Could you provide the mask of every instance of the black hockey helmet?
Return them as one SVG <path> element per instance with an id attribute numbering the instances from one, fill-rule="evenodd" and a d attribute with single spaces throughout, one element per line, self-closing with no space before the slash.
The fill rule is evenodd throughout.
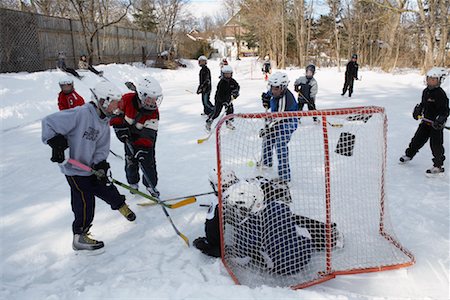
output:
<path id="1" fill-rule="evenodd" d="M 308 78 L 312 78 L 314 76 L 316 67 L 314 66 L 316 65 L 311 64 L 307 66 L 305 70 L 306 72 L 306 77 Z"/>
<path id="2" fill-rule="evenodd" d="M 350 58 L 354 59 L 358 59 L 358 55 L 356 54 L 352 54 L 352 57 Z"/>

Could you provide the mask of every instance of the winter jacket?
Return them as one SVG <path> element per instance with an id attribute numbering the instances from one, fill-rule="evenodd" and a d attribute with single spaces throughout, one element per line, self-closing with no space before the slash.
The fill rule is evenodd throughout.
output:
<path id="1" fill-rule="evenodd" d="M 136 93 L 127 93 L 122 96 L 122 100 L 119 104 L 119 109 L 124 113 L 121 115 L 111 119 L 111 125 L 115 128 L 120 128 L 127 127 L 130 129 L 131 133 L 130 141 L 135 148 L 153 148 L 156 140 L 159 121 L 159 109 L 151 110 L 147 110 L 143 108 L 139 108 L 138 100 L 139 101 Z"/>
<path id="2" fill-rule="evenodd" d="M 66 94 L 61 91 L 58 96 L 58 104 L 59 110 L 63 110 L 73 108 L 75 107 L 84 105 L 85 103 L 84 99 L 74 90 L 70 93 Z"/>
<path id="3" fill-rule="evenodd" d="M 296 92 L 301 92 L 301 95 L 299 94 L 298 99 L 299 103 L 309 103 L 301 96 L 302 95 L 309 101 L 311 101 L 311 99 L 313 103 L 315 99 L 318 91 L 318 86 L 317 81 L 313 78 L 309 79 L 305 77 L 307 76 L 302 76 L 297 79 L 294 84 Z"/>
<path id="4" fill-rule="evenodd" d="M 63 135 L 67 139 L 70 153 L 70 157 L 86 165 L 91 166 L 107 159 L 110 148 L 110 130 L 108 118 L 102 118 L 98 115 L 96 106 L 92 101 L 88 104 L 71 109 L 57 112 L 46 117 L 42 120 L 42 140 L 46 145 L 48 140 L 59 134 Z M 91 176 L 91 173 L 74 167 L 70 164 L 60 165 L 62 173 L 68 176 Z"/>
<path id="5" fill-rule="evenodd" d="M 438 120 L 441 124 L 445 123 L 449 115 L 449 100 L 444 90 L 440 87 L 429 89 L 428 87 L 423 90 L 421 103 L 419 105 L 420 109 L 423 113 L 423 117 L 433 121 Z"/>
<path id="6" fill-rule="evenodd" d="M 235 99 L 239 94 L 240 88 L 239 84 L 233 78 L 229 78 L 229 79 L 222 77 L 224 78 L 221 78 L 217 86 L 217 88 L 215 96 L 215 101 L 216 105 L 220 105 L 224 103 L 230 103 L 231 101 L 231 96 L 233 95 Z"/>
<path id="7" fill-rule="evenodd" d="M 79 69 L 88 70 L 89 68 L 89 63 L 87 61 L 79 60 Z"/>
<path id="8" fill-rule="evenodd" d="M 205 65 L 203 65 L 200 70 L 199 75 L 199 82 L 198 93 L 207 93 L 211 91 L 211 74 L 209 68 Z"/>
<path id="9" fill-rule="evenodd" d="M 350 79 L 357 79 L 358 77 L 358 70 L 359 66 L 357 62 L 349 61 L 346 67 L 346 69 L 345 76 Z"/>

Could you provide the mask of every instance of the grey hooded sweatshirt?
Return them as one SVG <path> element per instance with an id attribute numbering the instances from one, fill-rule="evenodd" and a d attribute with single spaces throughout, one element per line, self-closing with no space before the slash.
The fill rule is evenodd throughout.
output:
<path id="1" fill-rule="evenodd" d="M 70 157 L 86 165 L 91 166 L 102 161 L 107 159 L 110 148 L 110 133 L 109 118 L 101 119 L 98 114 L 94 103 L 91 102 L 84 105 L 70 109 L 57 112 L 45 117 L 42 121 L 42 140 L 46 145 L 48 140 L 59 134 L 63 135 L 67 139 L 70 151 Z M 65 164 L 60 166 L 62 173 L 68 176 L 72 176 L 76 175 L 83 176 L 88 176 L 92 175 L 91 173 L 77 168 L 69 164 Z"/>

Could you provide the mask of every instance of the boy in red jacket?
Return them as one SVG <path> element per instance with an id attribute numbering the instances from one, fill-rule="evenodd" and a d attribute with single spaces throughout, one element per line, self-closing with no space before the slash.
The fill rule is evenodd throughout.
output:
<path id="1" fill-rule="evenodd" d="M 59 86 L 60 84 L 61 91 L 58 96 L 58 106 L 60 111 L 84 105 L 85 103 L 84 99 L 74 90 L 74 87 L 73 80 L 69 78 L 64 78 L 59 81 Z"/>

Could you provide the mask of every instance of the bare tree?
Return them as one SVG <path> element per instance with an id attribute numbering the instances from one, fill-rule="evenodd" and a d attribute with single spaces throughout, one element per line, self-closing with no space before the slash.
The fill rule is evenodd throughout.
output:
<path id="1" fill-rule="evenodd" d="M 94 38 L 99 32 L 101 30 L 107 27 L 120 22 L 124 18 L 125 18 L 131 5 L 131 2 L 128 3 L 118 11 L 112 11 L 111 2 L 108 0 L 70 0 L 76 12 L 81 23 L 89 61 L 91 64 L 94 52 Z M 101 60 L 100 55 L 98 60 Z"/>
<path id="2" fill-rule="evenodd" d="M 177 25 L 183 18 L 183 14 L 182 10 L 184 6 L 187 2 L 187 0 L 155 0 L 155 4 L 157 20 L 157 50 L 160 52 L 165 50 L 165 44 L 166 42 L 173 46 L 174 42 L 175 33 L 175 29 Z"/>

